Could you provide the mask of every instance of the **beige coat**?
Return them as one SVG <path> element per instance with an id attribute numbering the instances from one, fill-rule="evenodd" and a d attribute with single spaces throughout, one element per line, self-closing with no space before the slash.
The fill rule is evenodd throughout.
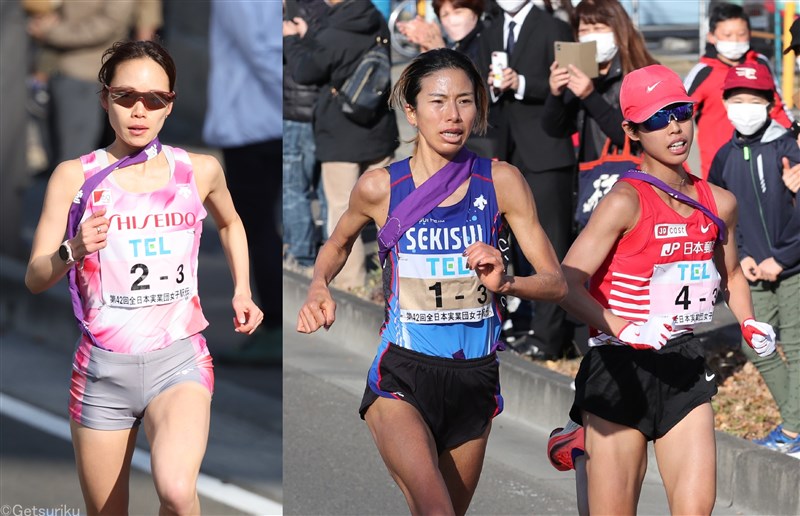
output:
<path id="1" fill-rule="evenodd" d="M 40 42 L 42 46 L 42 62 L 47 64 L 42 71 L 59 73 L 74 78 L 87 81 L 97 81 L 97 75 L 101 65 L 101 58 L 104 51 L 117 41 L 127 39 L 134 22 L 134 11 L 136 0 L 64 0 L 57 12 L 61 20 L 53 28 L 43 35 Z"/>

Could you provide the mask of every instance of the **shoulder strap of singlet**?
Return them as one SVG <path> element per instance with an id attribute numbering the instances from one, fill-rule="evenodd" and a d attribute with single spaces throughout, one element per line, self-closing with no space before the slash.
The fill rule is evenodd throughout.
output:
<path id="1" fill-rule="evenodd" d="M 192 182 L 193 168 L 187 151 L 181 148 L 168 146 L 164 146 L 165 155 L 170 165 L 173 169 L 174 179 L 177 184 L 186 184 Z"/>
<path id="2" fill-rule="evenodd" d="M 391 213 L 394 209 L 410 191 L 414 189 L 413 179 L 410 168 L 410 157 L 406 159 L 392 163 L 387 167 L 390 174 L 390 201 L 389 212 Z"/>
<path id="3" fill-rule="evenodd" d="M 474 164 L 472 171 L 474 175 L 488 181 L 493 182 L 492 175 L 492 160 L 482 157 L 477 157 Z"/>

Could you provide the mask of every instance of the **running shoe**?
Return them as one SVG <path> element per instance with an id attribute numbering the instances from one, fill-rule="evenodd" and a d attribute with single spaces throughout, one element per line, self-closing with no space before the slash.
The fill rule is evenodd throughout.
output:
<path id="1" fill-rule="evenodd" d="M 800 459 L 800 444 L 796 444 L 786 452 L 786 456 L 787 455 L 794 458 Z"/>
<path id="2" fill-rule="evenodd" d="M 552 431 L 548 442 L 547 451 L 549 459 L 554 468 L 560 471 L 567 471 L 574 468 L 574 459 L 585 453 L 584 448 L 584 428 L 571 420 L 570 419 L 564 428 L 557 428 Z"/>
<path id="3" fill-rule="evenodd" d="M 780 424 L 764 438 L 752 440 L 756 444 L 761 445 L 782 453 L 792 453 L 800 452 L 800 435 L 792 439 L 783 432 L 783 425 Z"/>

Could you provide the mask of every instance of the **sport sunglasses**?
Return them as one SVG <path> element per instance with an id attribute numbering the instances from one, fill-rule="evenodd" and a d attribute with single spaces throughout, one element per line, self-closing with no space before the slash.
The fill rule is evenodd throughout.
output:
<path id="1" fill-rule="evenodd" d="M 126 108 L 132 108 L 141 99 L 146 110 L 156 110 L 165 108 L 171 102 L 176 98 L 176 92 L 170 92 L 158 91 L 140 92 L 129 88 L 119 87 L 112 87 L 104 85 L 104 87 L 109 93 L 109 97 L 114 103 Z"/>
<path id="2" fill-rule="evenodd" d="M 654 131 L 659 130 L 667 126 L 673 119 L 678 122 L 682 122 L 691 119 L 693 115 L 693 103 L 684 103 L 670 108 L 663 108 L 658 111 L 648 119 L 638 124 L 649 131 Z"/>

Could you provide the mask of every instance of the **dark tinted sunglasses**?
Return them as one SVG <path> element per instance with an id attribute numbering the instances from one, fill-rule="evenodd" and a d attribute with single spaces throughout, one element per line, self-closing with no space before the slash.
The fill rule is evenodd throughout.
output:
<path id="1" fill-rule="evenodd" d="M 673 118 L 678 122 L 682 122 L 691 119 L 693 115 L 693 103 L 685 103 L 672 107 L 664 108 L 658 111 L 648 119 L 639 124 L 648 131 L 654 131 L 659 130 L 667 126 Z"/>
<path id="2" fill-rule="evenodd" d="M 146 110 L 156 110 L 165 108 L 171 102 L 176 98 L 175 92 L 152 91 L 146 92 L 141 92 L 128 88 L 103 86 L 109 93 L 109 97 L 114 103 L 126 108 L 132 108 L 141 99 Z"/>

